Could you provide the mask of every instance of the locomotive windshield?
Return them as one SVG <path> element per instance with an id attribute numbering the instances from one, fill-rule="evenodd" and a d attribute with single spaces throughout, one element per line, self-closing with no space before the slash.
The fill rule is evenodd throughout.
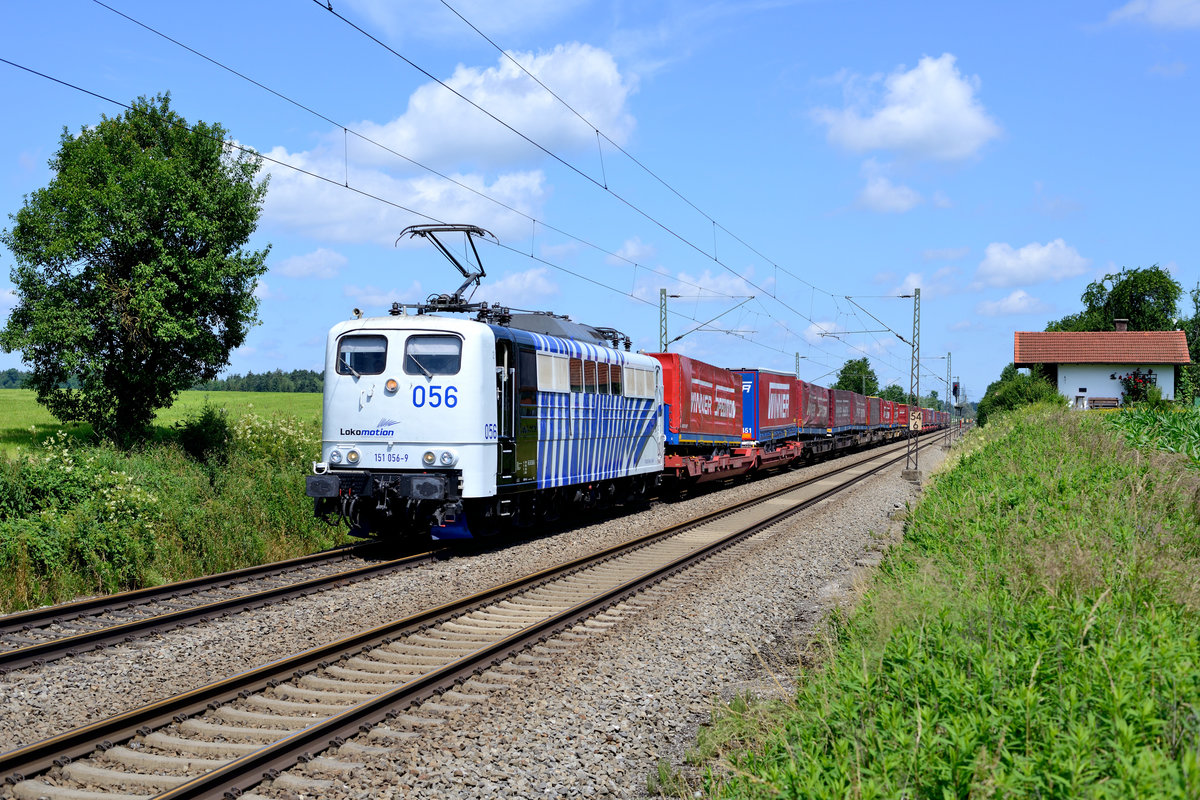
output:
<path id="1" fill-rule="evenodd" d="M 364 374 L 373 375 L 383 373 L 386 364 L 387 342 L 385 336 L 372 335 L 368 336 L 346 336 L 339 341 L 336 368 L 338 374 L 359 376 Z"/>
<path id="2" fill-rule="evenodd" d="M 461 358 L 462 340 L 455 336 L 443 335 L 415 335 L 408 338 L 405 345 L 404 373 L 412 375 L 424 375 L 428 377 L 435 375 L 453 375 L 459 373 Z"/>

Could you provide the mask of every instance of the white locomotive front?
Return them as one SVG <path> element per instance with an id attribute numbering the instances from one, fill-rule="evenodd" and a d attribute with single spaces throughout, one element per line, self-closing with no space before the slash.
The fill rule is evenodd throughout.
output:
<path id="1" fill-rule="evenodd" d="M 345 519 L 355 534 L 403 535 L 432 533 L 435 538 L 459 538 L 489 532 L 504 523 L 554 519 L 573 507 L 625 502 L 644 496 L 661 472 L 663 460 L 662 388 L 656 360 L 607 345 L 603 332 L 549 314 L 503 315 L 503 325 L 428 314 L 408 315 L 395 308 L 391 316 L 357 319 L 337 324 L 327 341 L 321 458 L 306 482 L 318 516 Z"/>

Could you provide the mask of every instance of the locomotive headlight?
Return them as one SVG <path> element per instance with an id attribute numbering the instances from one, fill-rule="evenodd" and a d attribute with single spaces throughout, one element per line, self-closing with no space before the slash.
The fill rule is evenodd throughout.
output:
<path id="1" fill-rule="evenodd" d="M 436 454 L 432 451 L 428 451 L 423 454 L 422 459 L 423 463 L 427 466 L 433 466 L 436 461 Z"/>
<path id="2" fill-rule="evenodd" d="M 346 457 L 347 463 L 351 465 L 355 465 L 359 462 L 360 458 L 360 454 L 357 450 L 353 450 L 353 449 L 348 452 Z"/>
<path id="3" fill-rule="evenodd" d="M 385 384 L 385 390 L 389 393 L 393 393 L 397 392 L 398 388 L 398 382 L 394 379 L 388 379 Z"/>
<path id="4" fill-rule="evenodd" d="M 444 466 L 451 466 L 455 461 L 455 455 L 450 451 L 443 451 L 440 456 L 440 463 Z"/>
<path id="5" fill-rule="evenodd" d="M 330 463 L 339 464 L 342 460 L 342 456 L 341 452 L 336 449 L 330 452 L 329 459 Z"/>

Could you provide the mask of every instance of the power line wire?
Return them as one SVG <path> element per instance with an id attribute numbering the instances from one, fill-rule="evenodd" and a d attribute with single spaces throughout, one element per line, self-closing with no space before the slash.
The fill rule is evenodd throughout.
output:
<path id="1" fill-rule="evenodd" d="M 713 261 L 731 274 L 744 281 L 764 295 L 771 297 L 797 316 L 819 327 L 820 325 L 728 265 L 714 254 L 710 255 L 702 248 L 612 189 L 513 127 L 480 105 L 432 74 L 320 0 L 311 1 L 345 24 L 467 103 L 580 176 L 685 245 Z"/>
<path id="2" fill-rule="evenodd" d="M 407 162 L 531 222 L 534 226 L 540 224 L 547 229 L 606 255 L 624 262 L 636 268 L 640 266 L 653 272 L 657 271 L 588 240 L 532 216 L 509 204 L 388 146 L 300 102 L 221 62 L 153 27 L 98 0 L 91 0 L 96 4 L 140 27 L 172 43 L 292 105 L 307 112 L 331 125 Z M 714 296 L 730 297 L 682 278 L 671 276 L 673 281 L 697 288 L 715 292 Z M 342 185 L 348 185 L 348 179 Z"/>
<path id="3" fill-rule="evenodd" d="M 432 222 L 445 224 L 445 221 L 404 206 L 400 204 L 289 163 L 262 154 L 248 147 L 198 131 L 194 127 L 173 121 L 173 125 L 193 133 L 199 133 L 223 145 L 332 185 L 419 216 Z M 499 243 L 493 243 L 502 248 L 593 284 L 646 305 L 656 305 L 650 301 L 561 266 L 550 261 Z M 39 71 L 0 57 L 0 62 L 71 89 L 131 111 L 133 106 Z M 727 333 L 762 348 L 789 355 L 789 353 L 732 332 Z M 677 312 L 668 312 L 693 322 L 699 322 L 698 318 Z"/>
<path id="4" fill-rule="evenodd" d="M 448 181 L 457 186 L 463 188 L 474 195 L 498 205 L 504 209 L 523 217 L 533 224 L 536 230 L 536 224 L 541 223 L 546 228 L 554 231 L 554 233 L 568 237 L 572 240 L 582 243 L 582 245 L 595 249 L 599 252 L 604 253 L 609 257 L 618 259 L 624 261 L 634 267 L 635 271 L 635 276 L 638 265 L 653 272 L 657 275 L 662 275 L 662 273 L 655 270 L 651 269 L 645 265 L 639 264 L 635 261 L 625 257 L 619 253 L 613 252 L 583 238 L 583 237 L 572 234 L 567 231 L 558 228 L 551 224 L 529 215 L 525 212 L 519 210 L 515 207 L 505 203 L 503 200 L 499 200 L 490 196 L 486 193 L 482 192 L 471 186 L 469 186 L 460 181 L 442 173 L 438 172 L 438 170 L 418 161 L 414 160 L 414 158 L 407 156 L 391 148 L 387 145 L 382 144 L 371 138 L 366 136 L 363 134 L 348 127 L 333 119 L 329 118 L 329 116 L 319 112 L 315 109 L 309 107 L 304 103 L 297 101 L 293 98 L 283 94 L 279 91 L 272 89 L 268 86 L 257 80 L 247 76 L 247 74 L 241 72 L 232 67 L 229 66 L 201 52 L 195 48 L 193 48 L 171 36 L 170 36 L 148 24 L 141 22 L 137 19 L 132 17 L 125 13 L 117 10 L 113 7 L 106 4 L 100 0 L 91 0 L 97 5 L 107 10 L 116 14 L 120 17 L 125 19 L 129 22 L 137 25 L 141 28 L 163 38 L 181 48 L 187 50 L 187 52 L 198 56 L 213 65 L 222 68 L 222 70 L 226 71 L 243 80 L 254 85 L 263 90 L 285 102 L 292 104 L 297 108 L 299 108 L 311 114 L 333 126 L 342 128 L 343 133 L 350 134 L 348 133 L 353 133 L 355 137 L 373 145 L 380 149 L 405 161 L 406 161 L 414 166 L 426 170 L 426 172 L 436 175 L 441 179 Z M 458 92 L 442 82 L 419 66 L 414 64 L 414 63 L 402 55 L 397 53 L 393 50 L 378 40 L 378 39 L 359 27 L 359 26 L 349 22 L 350 21 L 335 12 L 334 11 L 336 17 L 341 19 L 353 28 L 361 32 L 361 34 L 366 36 L 373 41 L 378 43 L 383 47 L 396 55 L 408 64 L 411 65 L 427 77 L 444 86 L 458 96 L 459 96 L 486 114 L 490 115 L 493 119 L 497 119 L 492 114 L 487 112 L 487 110 L 480 107 L 475 103 L 462 95 Z M 779 300 L 775 293 L 771 293 L 759 285 L 753 282 L 748 278 L 733 270 L 721 261 L 718 259 L 714 259 L 727 271 L 742 281 L 748 283 L 763 294 L 771 297 L 775 300 L 779 302 L 791 311 L 807 321 L 811 324 L 816 326 L 823 331 L 822 326 L 815 321 L 799 313 L 794 308 Z M 697 283 L 692 282 L 687 279 L 676 276 L 663 276 L 666 277 L 670 277 L 671 281 L 684 284 L 694 288 L 706 291 L 712 291 L 714 296 L 719 296 L 732 297 L 732 295 L 718 293 L 719 291 L 714 290 Z M 675 234 L 655 219 L 651 217 L 645 212 L 638 210 L 638 212 L 642 213 L 642 216 L 659 225 L 670 233 L 686 243 L 697 251 L 703 253 L 702 249 L 697 247 L 687 240 L 684 239 L 677 234 Z M 563 102 L 564 106 L 568 106 L 575 114 L 585 121 L 587 121 L 586 119 L 567 104 L 552 91 L 547 88 L 546 90 L 551 92 L 554 97 L 558 98 L 559 102 Z M 342 184 L 337 184 L 337 182 L 324 178 L 324 175 L 319 177 L 329 182 L 335 185 L 340 185 L 344 187 L 349 187 L 348 171 L 347 173 L 347 179 L 342 182 Z M 775 323 L 783 327 L 785 331 L 791 335 L 795 334 L 781 321 L 772 317 Z M 545 87 L 532 73 L 530 73 L 521 66 L 519 62 L 514 61 L 517 66 L 522 68 L 522 71 L 526 72 L 532 78 L 541 85 Z M 833 298 L 836 304 L 836 296 L 828 293 L 828 291 L 819 288 L 809 283 L 810 287 L 815 290 L 820 290 L 825 294 L 830 294 L 828 295 Z M 705 216 L 716 225 L 715 219 L 704 214 L 700 209 L 695 209 L 701 212 L 703 216 Z M 622 198 L 613 193 L 613 196 L 623 200 L 626 205 L 630 204 Z M 516 131 L 510 126 L 506 125 L 503 121 L 496 120 L 502 122 L 502 124 L 520 134 L 520 132 Z M 859 348 L 854 348 L 865 354 L 867 352 Z M 828 351 L 820 350 L 827 355 L 832 355 Z M 493 47 L 498 47 L 490 40 L 486 40 L 491 43 Z M 324 6 L 327 10 L 332 12 L 332 8 Z M 580 170 L 574 170 L 579 174 L 584 175 Z M 632 158 L 627 151 L 625 155 Z M 576 275 L 576 273 L 570 271 L 571 275 Z M 620 146 L 615 143 L 612 144 L 615 146 Z M 363 191 L 359 193 L 366 194 Z M 426 218 L 431 218 L 424 215 L 420 216 L 426 216 Z M 465 18 L 463 22 L 467 22 Z M 596 133 L 601 134 L 597 130 Z M 273 162 L 276 160 L 268 160 Z M 629 206 L 636 208 L 636 206 Z M 544 150 L 546 149 L 542 148 L 540 149 Z M 348 161 L 348 155 L 347 157 L 347 163 Z M 648 168 L 646 172 L 649 172 Z M 300 171 L 304 173 L 304 170 Z M 658 176 L 654 177 L 658 179 Z M 397 207 L 403 207 L 402 205 Z M 849 346 L 853 348 L 853 345 Z M 625 152 L 623 149 L 622 152 Z"/>
<path id="5" fill-rule="evenodd" d="M 636 269 L 639 263 L 533 217 L 495 198 L 366 136 L 335 120 L 154 28 L 98 0 L 93 0 L 97 5 L 217 66 L 275 96 L 350 134 L 437 176 L 530 221 L 535 226 L 540 221 L 546 228 L 631 265 Z M 348 19 L 333 10 L 330 5 L 314 1 L 343 22 L 446 89 L 592 183 L 603 188 L 615 198 L 686 245 L 709 258 L 704 250 L 637 206 L 496 116 Z M 595 126 L 460 14 L 442 0 L 448 8 L 525 73 L 627 157 L 712 223 L 715 229 L 720 228 L 769 263 L 807 285 L 812 289 L 829 295 L 837 305 L 837 296 L 814 285 L 775 263 L 726 228 L 686 198 Z M 782 305 L 792 313 L 823 331 L 823 326 L 777 297 L 777 292 L 769 292 L 716 257 L 714 248 L 713 260 L 731 274 Z M 333 184 L 349 188 L 348 171 L 342 183 L 292 166 L 299 171 Z M 703 290 L 712 290 L 677 276 L 671 276 L 671 280 Z M 868 356 L 868 352 L 848 342 L 842 343 Z M 795 335 L 786 325 L 771 316 L 788 334 Z M 398 208 L 412 210 L 391 201 L 384 201 Z M 376 197 L 369 193 L 357 190 L 363 196 Z M 413 211 L 427 220 L 432 217 Z M 283 163 L 269 158 L 272 163 Z"/>
<path id="6" fill-rule="evenodd" d="M 637 267 L 642 265 L 618 253 L 613 252 L 582 238 L 537 219 L 505 203 L 415 160 L 339 123 L 326 115 L 277 91 L 254 79 L 218 61 L 166 34 L 98 0 L 93 0 L 96 4 L 138 26 L 165 39 L 199 57 L 215 65 L 269 93 L 299 108 L 336 127 L 341 127 L 345 135 L 352 133 L 358 138 L 373 145 L 460 187 L 502 207 L 511 212 L 528 219 L 535 226 L 539 222 L 549 229 L 634 267 L 635 277 Z M 438 83 L 534 145 L 594 184 L 599 185 L 594 179 L 517 130 L 435 77 L 430 73 L 383 43 L 361 28 L 335 12 L 329 6 L 322 6 L 344 22 L 401 59 L 430 79 Z M 340 182 L 311 170 L 307 170 L 271 157 L 256 153 L 260 157 L 267 161 L 330 184 L 348 189 L 360 195 L 429 220 L 441 222 L 435 218 L 391 200 L 354 187 L 350 186 L 347 174 L 344 180 Z M 819 330 L 825 330 L 822 325 L 778 298 L 776 292 L 770 292 L 747 277 L 734 270 L 714 255 L 711 259 L 740 280 L 780 303 L 786 310 L 807 321 Z M 679 240 L 698 252 L 708 256 L 702 249 L 626 199 L 604 187 L 614 197 Z M 616 143 L 593 127 L 599 135 L 603 135 L 610 143 L 647 172 L 666 186 L 713 223 L 714 229 L 720 227 L 736 239 L 741 240 L 677 192 L 664 181 Z M 45 78 L 128 109 L 127 105 L 36 71 L 5 60 L 5 62 Z M 534 258 L 555 268 L 585 280 L 602 285 L 616 293 L 632 297 L 642 302 L 648 302 L 631 294 L 590 279 L 545 260 Z M 720 294 L 711 289 L 676 276 L 664 276 L 675 282 Z M 800 280 L 812 288 L 814 292 L 819 290 L 833 298 L 837 306 L 837 297 L 797 276 L 784 268 L 784 272 Z M 797 335 L 786 324 L 766 311 L 764 306 L 764 312 L 789 335 Z M 842 342 L 847 346 L 869 356 L 865 350 L 847 342 Z M 232 143 L 226 143 L 245 152 L 255 152 Z M 521 66 L 523 71 L 544 87 L 539 80 Z M 833 354 L 819 348 L 815 348 L 828 355 Z M 761 257 L 772 264 L 765 256 L 755 251 Z M 761 342 L 745 339 L 762 346 Z M 755 250 L 746 243 L 741 242 L 750 249 Z M 650 270 L 655 273 L 661 275 L 657 270 Z M 565 101 L 558 99 L 566 105 Z"/>
<path id="7" fill-rule="evenodd" d="M 635 164 L 678 198 L 722 231 L 768 263 L 815 290 L 820 291 L 833 297 L 832 293 L 818 287 L 781 266 L 724 226 L 685 196 L 673 186 L 605 133 L 534 74 L 445 0 L 439 1 L 502 55 L 528 76 L 577 117 L 595 131 L 598 137 L 602 137 Z"/>

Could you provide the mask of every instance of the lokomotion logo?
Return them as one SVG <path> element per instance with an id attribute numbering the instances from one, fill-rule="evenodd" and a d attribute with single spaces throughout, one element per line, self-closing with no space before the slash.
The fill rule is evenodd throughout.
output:
<path id="1" fill-rule="evenodd" d="M 399 424 L 398 421 L 386 418 L 382 418 L 377 424 L 377 428 L 371 429 L 339 428 L 339 435 L 344 436 L 383 437 L 388 437 L 395 436 L 395 432 L 389 427 Z"/>

